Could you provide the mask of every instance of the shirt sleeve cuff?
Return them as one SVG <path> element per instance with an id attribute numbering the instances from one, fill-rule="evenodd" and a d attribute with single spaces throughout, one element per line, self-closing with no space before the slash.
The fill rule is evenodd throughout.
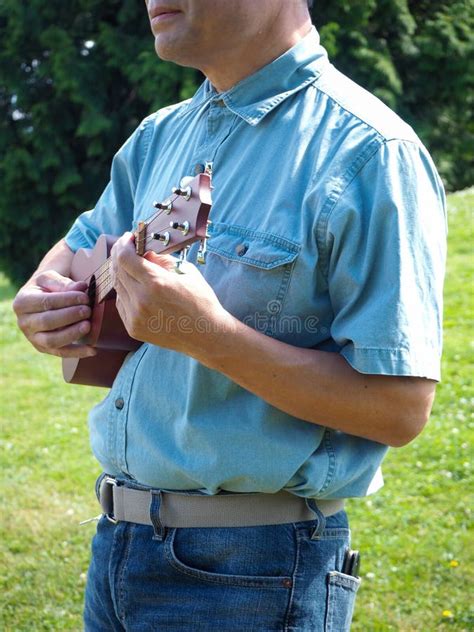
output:
<path id="1" fill-rule="evenodd" d="M 76 225 L 75 223 L 64 237 L 65 242 L 72 251 L 75 252 L 81 248 L 89 248 L 94 247 L 84 235 L 80 228 Z"/>
<path id="2" fill-rule="evenodd" d="M 359 348 L 347 344 L 340 352 L 353 368 L 361 373 L 383 375 L 420 377 L 440 381 L 440 358 L 438 353 L 432 349 L 415 350 L 397 349 Z"/>

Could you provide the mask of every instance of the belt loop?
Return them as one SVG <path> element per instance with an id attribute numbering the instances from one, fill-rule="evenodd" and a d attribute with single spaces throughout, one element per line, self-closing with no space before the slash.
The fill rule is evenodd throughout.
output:
<path id="1" fill-rule="evenodd" d="M 163 525 L 160 519 L 160 511 L 162 500 L 162 494 L 161 489 L 157 491 L 152 491 L 151 493 L 152 497 L 150 505 L 150 517 L 154 530 L 154 534 L 153 539 L 162 541 L 164 538 L 166 533 L 166 529 Z"/>
<path id="2" fill-rule="evenodd" d="M 100 504 L 100 494 L 102 482 L 107 475 L 105 472 L 102 472 L 97 479 L 95 483 L 95 491 L 97 499 Z"/>
<path id="3" fill-rule="evenodd" d="M 311 540 L 319 539 L 322 533 L 325 528 L 326 523 L 326 519 L 318 507 L 315 499 L 311 498 L 305 498 L 305 501 L 309 509 L 315 514 L 315 518 L 314 518 L 317 522 L 315 526 L 312 530 L 310 537 Z"/>

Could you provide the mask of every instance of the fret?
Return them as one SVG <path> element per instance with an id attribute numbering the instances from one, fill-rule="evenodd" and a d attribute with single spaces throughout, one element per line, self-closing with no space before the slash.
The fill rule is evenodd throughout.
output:
<path id="1" fill-rule="evenodd" d="M 99 269 L 101 270 L 99 275 L 100 279 L 97 285 L 96 292 L 97 290 L 97 303 L 101 302 L 113 288 L 112 277 L 111 273 L 112 267 L 112 261 L 110 256 Z"/>

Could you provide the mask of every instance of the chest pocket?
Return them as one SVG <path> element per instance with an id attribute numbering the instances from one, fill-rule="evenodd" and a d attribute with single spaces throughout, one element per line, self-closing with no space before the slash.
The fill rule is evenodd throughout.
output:
<path id="1" fill-rule="evenodd" d="M 269 335 L 273 334 L 275 325 L 281 312 L 287 289 L 289 285 L 295 261 L 300 250 L 300 245 L 294 242 L 276 235 L 239 226 L 213 222 L 210 227 L 210 238 L 207 245 L 208 255 L 206 264 L 202 270 L 206 279 L 214 289 L 222 305 L 233 315 L 246 324 Z"/>

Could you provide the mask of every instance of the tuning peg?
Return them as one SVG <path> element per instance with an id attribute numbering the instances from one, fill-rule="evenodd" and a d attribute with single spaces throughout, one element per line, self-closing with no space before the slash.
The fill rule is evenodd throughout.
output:
<path id="1" fill-rule="evenodd" d="M 154 202 L 153 205 L 156 209 L 161 210 L 168 214 L 170 213 L 173 207 L 172 201 L 170 200 L 166 200 L 162 203 L 158 202 Z"/>
<path id="2" fill-rule="evenodd" d="M 185 186 L 183 187 L 173 187 L 172 189 L 172 193 L 174 194 L 182 197 L 187 201 L 191 198 L 192 192 L 192 190 L 190 186 Z"/>
<path id="3" fill-rule="evenodd" d="M 167 231 L 161 234 L 159 233 L 153 233 L 152 236 L 153 239 L 162 242 L 164 246 L 168 246 L 170 239 L 170 235 Z"/>
<path id="4" fill-rule="evenodd" d="M 195 176 L 187 175 L 189 176 L 183 176 L 180 181 L 180 187 L 183 188 L 189 186 L 193 180 L 194 180 Z"/>
<path id="5" fill-rule="evenodd" d="M 190 225 L 188 221 L 187 220 L 182 223 L 176 222 L 170 222 L 170 227 L 176 230 L 180 230 L 181 231 L 183 235 L 187 235 L 190 229 Z"/>
<path id="6" fill-rule="evenodd" d="M 204 265 L 206 263 L 207 249 L 207 238 L 205 238 L 201 240 L 197 255 L 197 263 Z"/>
<path id="7" fill-rule="evenodd" d="M 179 256 L 175 264 L 175 272 L 183 274 L 185 272 L 181 269 L 183 265 L 187 260 L 187 255 L 189 250 L 189 246 L 184 248 L 179 252 Z"/>
<path id="8" fill-rule="evenodd" d="M 197 263 L 202 264 L 206 264 L 207 248 L 207 240 L 209 237 L 209 226 L 213 223 L 209 220 L 207 220 L 205 238 L 201 240 L 197 255 Z"/>

